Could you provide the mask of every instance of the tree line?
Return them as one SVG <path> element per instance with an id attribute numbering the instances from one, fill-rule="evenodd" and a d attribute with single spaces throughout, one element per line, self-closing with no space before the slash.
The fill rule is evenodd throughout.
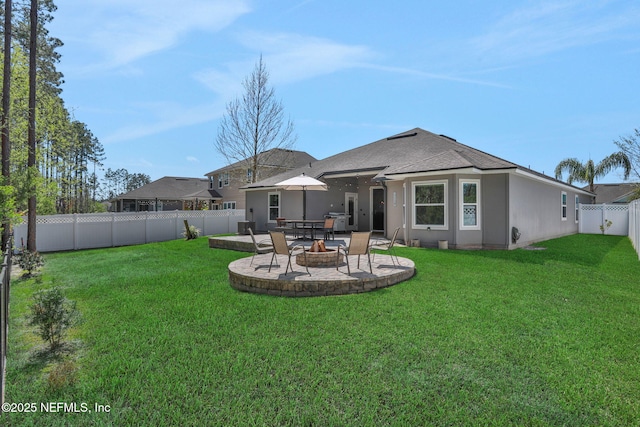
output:
<path id="1" fill-rule="evenodd" d="M 2 136 L 2 177 L 0 197 L 4 229 L 13 215 L 25 213 L 42 215 L 60 213 L 85 213 L 105 210 L 102 201 L 150 182 L 150 178 L 143 174 L 129 174 L 125 169 L 109 170 L 101 180 L 98 175 L 106 158 L 104 148 L 86 124 L 74 118 L 61 97 L 63 76 L 56 68 L 61 56 L 56 50 L 63 45 L 62 41 L 50 35 L 46 25 L 52 21 L 56 7 L 53 0 L 0 1 L 2 16 L 0 23 L 4 42 L 0 57 L 0 71 L 3 75 L 1 116 Z"/>

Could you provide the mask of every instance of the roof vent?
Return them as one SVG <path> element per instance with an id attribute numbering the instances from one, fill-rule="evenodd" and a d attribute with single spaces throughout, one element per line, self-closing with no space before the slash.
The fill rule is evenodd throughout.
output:
<path id="1" fill-rule="evenodd" d="M 414 133 L 398 135 L 389 137 L 388 136 L 387 140 L 392 140 L 404 138 L 416 136 L 418 132 L 414 132 Z"/>
<path id="2" fill-rule="evenodd" d="M 457 140 L 453 138 L 443 134 L 438 135 L 445 138 L 446 138 L 455 142 L 457 142 Z"/>

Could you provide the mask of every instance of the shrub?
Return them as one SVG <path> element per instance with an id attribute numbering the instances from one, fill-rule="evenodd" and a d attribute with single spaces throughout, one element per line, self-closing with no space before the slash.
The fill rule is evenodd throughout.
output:
<path id="1" fill-rule="evenodd" d="M 39 291 L 34 294 L 34 302 L 31 308 L 31 314 L 28 325 L 37 327 L 38 335 L 45 341 L 49 343 L 49 347 L 51 351 L 59 350 L 68 329 L 79 322 L 80 315 L 76 307 L 75 301 L 70 301 L 65 298 L 58 287 Z"/>
<path id="2" fill-rule="evenodd" d="M 193 239 L 197 239 L 200 233 L 199 229 L 193 225 L 189 225 L 188 227 L 188 231 L 185 230 L 182 234 L 187 240 Z"/>
<path id="3" fill-rule="evenodd" d="M 44 265 L 44 261 L 41 255 L 36 251 L 30 251 L 24 248 L 20 253 L 16 255 L 16 260 L 18 265 L 25 271 L 24 276 L 26 277 L 30 277 L 33 275 L 34 271 Z"/>

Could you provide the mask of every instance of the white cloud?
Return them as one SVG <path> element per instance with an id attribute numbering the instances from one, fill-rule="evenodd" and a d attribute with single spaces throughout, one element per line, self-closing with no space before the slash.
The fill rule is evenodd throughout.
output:
<path id="1" fill-rule="evenodd" d="M 246 32 L 241 36 L 240 41 L 246 47 L 261 52 L 271 74 L 272 80 L 277 84 L 281 84 L 304 80 L 318 76 L 358 67 L 378 57 L 377 53 L 367 46 L 346 44 L 323 38 L 287 33 L 272 33 Z"/>
<path id="2" fill-rule="evenodd" d="M 610 7 L 610 2 L 555 1 L 538 3 L 533 6 L 516 10 L 502 18 L 485 34 L 471 40 L 471 49 L 475 55 L 486 57 L 499 61 L 512 61 L 535 57 L 580 46 L 587 46 L 622 36 L 624 30 L 632 26 L 636 27 L 640 17 L 639 11 L 634 8 L 622 8 Z"/>
<path id="3" fill-rule="evenodd" d="M 192 31 L 217 32 L 233 23 L 237 18 L 251 11 L 247 0 L 182 0 L 178 2 L 167 0 L 84 0 L 75 7 L 82 11 L 82 16 L 76 15 L 62 22 L 62 26 L 67 26 L 67 32 L 75 35 L 75 43 L 81 42 L 86 45 L 89 51 L 100 51 L 102 58 L 99 64 L 93 63 L 87 68 L 112 68 L 125 66 L 142 57 L 174 46 L 188 33 Z"/>
<path id="4" fill-rule="evenodd" d="M 261 53 L 270 75 L 270 83 L 274 85 L 284 85 L 361 66 L 379 55 L 366 46 L 345 44 L 326 39 L 288 33 L 273 33 L 245 32 L 240 37 L 240 43 L 246 48 L 255 51 L 255 56 L 251 61 L 226 63 L 223 70 L 217 69 L 203 70 L 193 74 L 194 78 L 213 91 L 226 101 L 243 93 L 242 81 L 253 69 Z"/>
<path id="5" fill-rule="evenodd" d="M 138 110 L 144 110 L 149 119 L 144 122 L 138 122 L 132 125 L 120 127 L 112 133 L 101 139 L 104 144 L 109 144 L 127 141 L 145 137 L 178 128 L 194 125 L 211 121 L 220 117 L 224 108 L 218 103 L 186 107 L 182 105 L 166 102 L 168 103 L 160 103 L 141 105 L 137 106 Z"/>
<path id="6" fill-rule="evenodd" d="M 199 159 L 193 156 L 187 156 L 186 159 L 188 162 L 193 163 L 199 163 Z"/>

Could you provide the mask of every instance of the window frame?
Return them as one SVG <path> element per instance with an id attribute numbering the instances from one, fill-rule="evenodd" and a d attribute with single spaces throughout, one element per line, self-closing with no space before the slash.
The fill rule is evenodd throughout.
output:
<path id="1" fill-rule="evenodd" d="M 576 224 L 579 223 L 579 207 L 580 203 L 579 196 L 577 195 L 575 195 L 575 222 Z"/>
<path id="2" fill-rule="evenodd" d="M 449 206 L 448 197 L 448 180 L 432 180 L 428 181 L 420 181 L 412 182 L 412 226 L 414 229 L 447 230 L 449 229 L 448 220 L 448 210 Z M 443 206 L 444 214 L 444 224 L 417 224 L 417 218 L 416 209 L 422 206 Z M 435 186 L 438 185 L 443 185 L 443 202 L 441 203 L 420 204 L 416 203 L 416 191 L 417 187 L 428 186 Z"/>
<path id="3" fill-rule="evenodd" d="M 561 217 L 562 221 L 566 221 L 567 219 L 568 211 L 567 213 L 568 203 L 568 199 L 567 192 L 563 191 L 561 193 Z"/>
<path id="4" fill-rule="evenodd" d="M 224 201 L 223 204 L 223 210 L 235 210 L 237 205 L 236 202 L 237 201 Z"/>
<path id="5" fill-rule="evenodd" d="M 459 179 L 459 226 L 460 230 L 481 230 L 481 179 Z M 474 205 L 476 209 L 476 225 L 464 225 L 464 209 L 465 205 Z M 464 203 L 464 193 L 463 189 L 465 184 L 472 184 L 476 186 L 476 201 L 473 203 Z"/>
<path id="6" fill-rule="evenodd" d="M 276 191 L 272 192 L 268 192 L 267 199 L 267 222 L 270 223 L 276 223 L 277 218 L 281 217 L 281 192 L 279 191 Z M 270 202 L 271 200 L 271 196 L 275 194 L 278 198 L 278 202 L 277 206 L 271 206 Z M 271 219 L 271 215 L 270 213 L 272 208 L 277 208 L 277 214 L 273 220 Z"/>

